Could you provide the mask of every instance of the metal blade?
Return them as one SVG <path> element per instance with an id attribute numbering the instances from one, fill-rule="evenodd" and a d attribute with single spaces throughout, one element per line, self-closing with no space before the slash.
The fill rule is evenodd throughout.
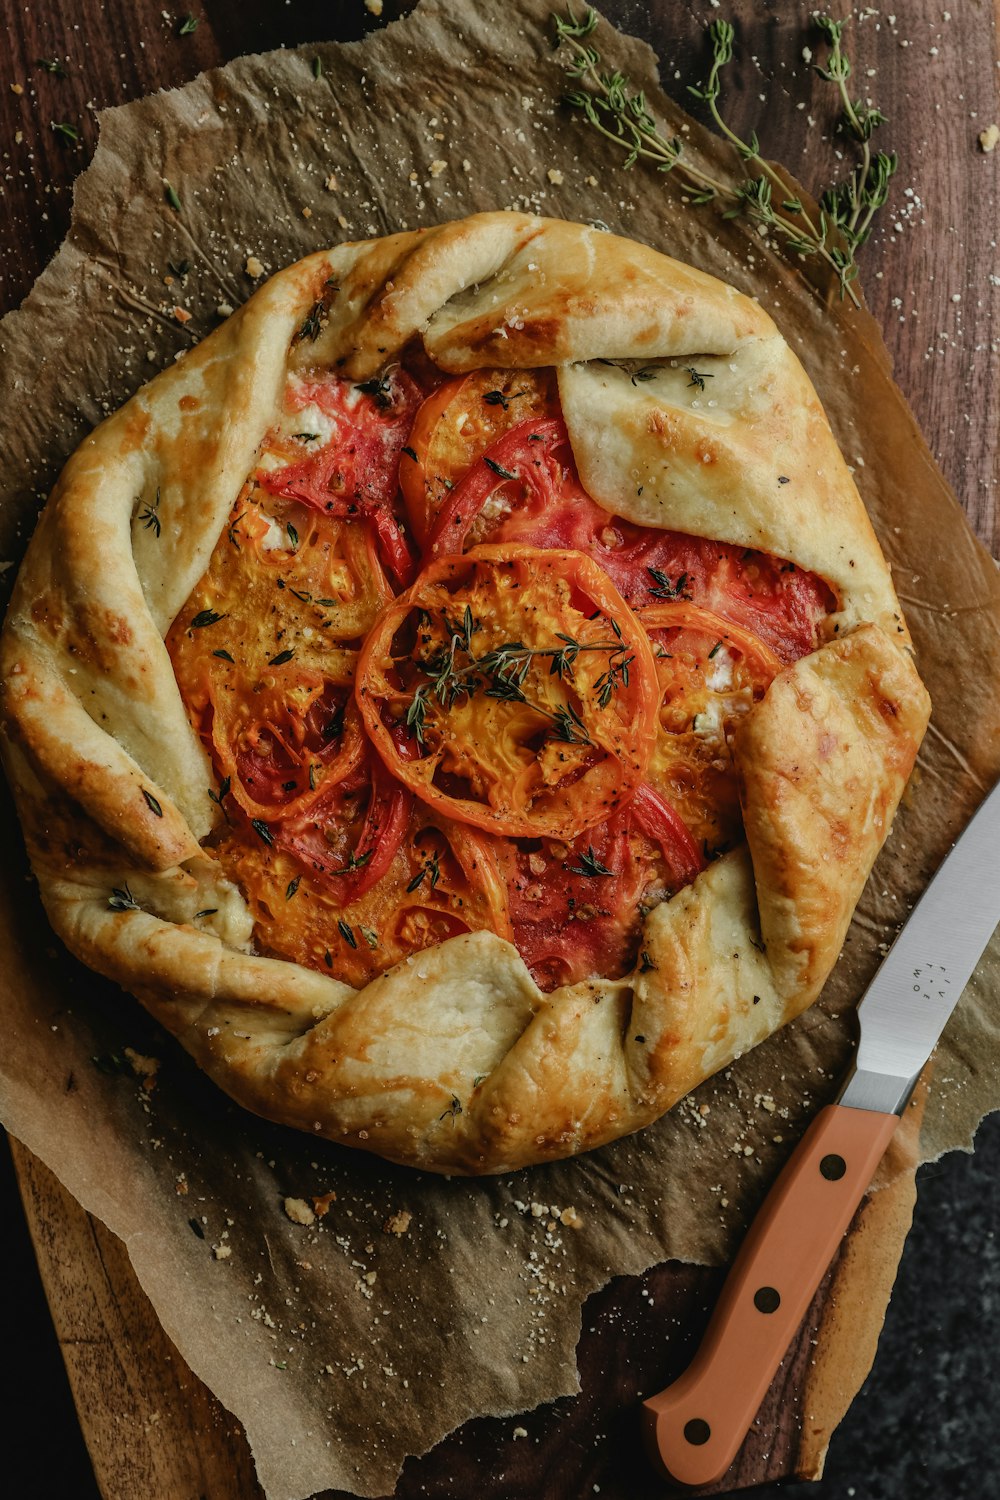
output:
<path id="1" fill-rule="evenodd" d="M 838 1102 L 851 1107 L 899 1114 L 1000 919 L 1000 783 L 989 794 L 940 867 L 893 944 L 857 1009 L 861 1032 L 854 1069 Z"/>

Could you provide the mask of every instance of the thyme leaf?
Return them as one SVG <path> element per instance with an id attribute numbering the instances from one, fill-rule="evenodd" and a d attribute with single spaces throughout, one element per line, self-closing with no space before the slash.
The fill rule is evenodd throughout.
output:
<path id="1" fill-rule="evenodd" d="M 374 851 L 370 849 L 359 855 L 356 850 L 350 853 L 346 862 L 341 868 L 331 872 L 338 875 L 347 874 L 365 867 L 370 861 Z"/>
<path id="2" fill-rule="evenodd" d="M 688 580 L 688 576 L 685 572 L 678 576 L 676 583 L 672 583 L 667 574 L 658 568 L 647 566 L 647 571 L 653 580 L 653 586 L 647 585 L 649 593 L 656 598 L 670 600 L 680 597 Z"/>
<path id="3" fill-rule="evenodd" d="M 141 910 L 141 905 L 134 899 L 127 882 L 122 888 L 113 888 L 108 901 L 109 908 L 116 911 Z"/>
<path id="4" fill-rule="evenodd" d="M 596 856 L 592 845 L 588 845 L 587 852 L 579 856 L 580 864 L 567 866 L 568 872 L 591 878 L 606 876 L 611 876 L 613 872 Z"/>
<path id="5" fill-rule="evenodd" d="M 518 476 L 487 456 L 483 455 L 483 461 L 487 467 L 500 477 L 506 480 L 516 480 Z"/>
<path id="6" fill-rule="evenodd" d="M 354 389 L 364 394 L 372 396 L 377 406 L 383 409 L 388 408 L 392 403 L 390 379 L 386 376 L 377 376 L 355 385 Z"/>
<path id="7" fill-rule="evenodd" d="M 317 340 L 322 330 L 322 325 L 325 309 L 323 301 L 319 300 L 313 304 L 298 331 L 297 337 L 300 341 L 307 338 L 313 342 Z"/>
<path id="8" fill-rule="evenodd" d="M 161 522 L 158 512 L 160 501 L 160 490 L 157 486 L 155 501 L 147 502 L 138 517 L 144 528 L 148 530 L 153 530 L 155 537 L 159 538 L 161 534 Z"/>
<path id="9" fill-rule="evenodd" d="M 157 817 L 162 818 L 163 814 L 162 806 L 153 794 L 144 787 L 141 790 L 145 801 L 151 812 Z"/>

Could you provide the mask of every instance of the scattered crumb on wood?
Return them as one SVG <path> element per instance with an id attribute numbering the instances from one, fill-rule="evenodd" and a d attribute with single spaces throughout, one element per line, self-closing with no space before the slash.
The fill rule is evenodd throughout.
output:
<path id="1" fill-rule="evenodd" d="M 307 1227 L 314 1224 L 316 1220 L 316 1215 L 313 1209 L 306 1200 L 296 1197 L 284 1197 L 283 1208 L 286 1215 L 292 1222 Z"/>

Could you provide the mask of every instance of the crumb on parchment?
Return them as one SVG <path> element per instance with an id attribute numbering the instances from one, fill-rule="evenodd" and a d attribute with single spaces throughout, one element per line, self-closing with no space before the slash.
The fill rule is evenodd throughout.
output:
<path id="1" fill-rule="evenodd" d="M 991 153 L 1000 141 L 1000 126 L 992 122 L 987 128 L 979 133 L 978 140 L 981 150 L 985 153 Z"/>
<path id="2" fill-rule="evenodd" d="M 412 1221 L 412 1214 L 404 1209 L 396 1212 L 386 1219 L 383 1225 L 383 1232 L 401 1236 L 407 1232 Z"/>
<path id="3" fill-rule="evenodd" d="M 290 1221 L 305 1227 L 312 1226 L 316 1220 L 316 1214 L 307 1201 L 301 1198 L 289 1196 L 284 1198 L 283 1205 L 284 1212 Z"/>
<path id="4" fill-rule="evenodd" d="M 133 1072 L 142 1082 L 143 1087 L 147 1092 L 151 1092 L 155 1084 L 156 1076 L 161 1064 L 159 1058 L 143 1055 L 131 1047 L 125 1046 L 123 1052 Z"/>

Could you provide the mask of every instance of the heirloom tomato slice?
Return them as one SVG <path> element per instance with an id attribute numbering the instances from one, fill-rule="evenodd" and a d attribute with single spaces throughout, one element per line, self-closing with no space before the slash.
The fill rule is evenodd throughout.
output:
<path id="1" fill-rule="evenodd" d="M 731 736 L 741 717 L 760 699 L 784 664 L 776 653 L 754 633 L 706 609 L 686 601 L 662 601 L 638 612 L 653 647 L 659 686 L 659 731 L 649 770 L 649 783 L 678 812 L 706 853 L 719 853 L 740 839 L 742 827 L 738 781 L 731 753 Z"/>
<path id="2" fill-rule="evenodd" d="M 378 764 L 331 791 L 309 814 L 270 825 L 270 845 L 251 826 L 232 829 L 219 849 L 228 872 L 242 883 L 254 916 L 256 940 L 264 950 L 326 972 L 358 987 L 409 955 L 469 931 L 486 929 L 510 938 L 507 894 L 491 841 L 471 828 L 433 817 Z"/>
<path id="3" fill-rule="evenodd" d="M 402 586 L 412 579 L 414 558 L 395 511 L 400 457 L 424 394 L 422 387 L 408 372 L 397 366 L 380 379 L 358 383 L 323 373 L 301 379 L 293 386 L 290 401 L 295 422 L 284 421 L 284 428 L 302 423 L 302 430 L 293 433 L 280 430 L 268 435 L 257 480 L 272 493 L 329 515 L 363 518 L 373 530 L 384 565 Z"/>
<path id="4" fill-rule="evenodd" d="M 609 816 L 639 785 L 653 750 L 658 699 L 655 664 L 645 631 L 598 567 L 581 555 L 522 547 L 478 547 L 464 556 L 432 562 L 409 591 L 384 609 L 361 650 L 355 692 L 367 732 L 389 770 L 429 805 L 455 819 L 513 837 L 550 834 L 568 839 Z"/>
<path id="5" fill-rule="evenodd" d="M 633 968 L 639 955 L 643 913 L 694 879 L 705 862 L 679 815 L 647 783 L 640 784 L 629 803 L 619 807 L 610 818 L 567 843 L 549 838 L 504 843 L 501 861 L 507 877 L 514 942 L 539 986 L 545 990 L 598 975 L 619 977 Z"/>
<path id="6" fill-rule="evenodd" d="M 424 401 L 418 412 L 400 464 L 399 478 L 412 531 L 426 558 L 428 538 L 439 513 L 465 472 L 511 428 L 559 415 L 555 370 L 548 368 L 536 370 L 482 370 L 446 382 Z"/>

